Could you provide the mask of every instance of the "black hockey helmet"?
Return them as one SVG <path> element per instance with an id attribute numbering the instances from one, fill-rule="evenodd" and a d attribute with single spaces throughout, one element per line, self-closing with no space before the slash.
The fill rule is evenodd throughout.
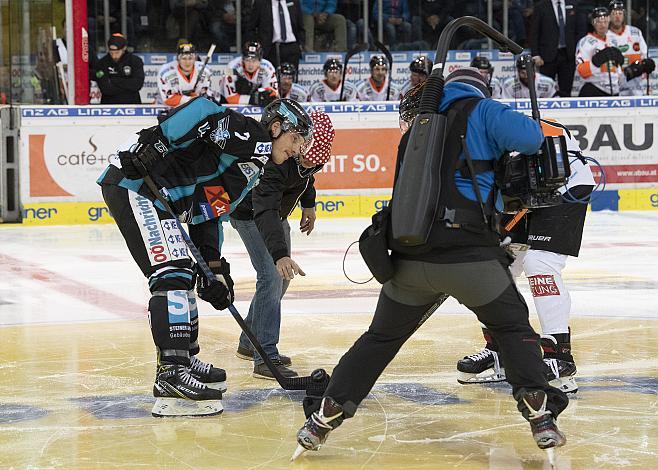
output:
<path id="1" fill-rule="evenodd" d="M 244 43 L 242 50 L 242 58 L 255 58 L 261 60 L 263 56 L 262 46 L 259 42 L 255 41 L 248 41 Z"/>
<path id="2" fill-rule="evenodd" d="M 275 100 L 264 108 L 261 117 L 260 122 L 269 129 L 272 123 L 278 120 L 281 122 L 283 132 L 293 132 L 297 133 L 308 143 L 312 142 L 313 130 L 313 123 L 309 115 L 297 101 L 290 99 L 284 98 Z"/>
<path id="3" fill-rule="evenodd" d="M 609 16 L 609 12 L 608 8 L 604 7 L 597 7 L 592 10 L 592 11 L 590 15 L 590 19 L 593 20 L 597 18 L 602 17 Z"/>
<path id="4" fill-rule="evenodd" d="M 488 57 L 480 56 L 478 55 L 473 58 L 470 63 L 470 67 L 476 68 L 480 70 L 486 70 L 491 74 L 493 71 L 493 67 Z"/>
<path id="5" fill-rule="evenodd" d="M 373 55 L 370 60 L 369 65 L 371 70 L 376 66 L 384 66 L 388 68 L 388 63 L 383 55 Z"/>
<path id="6" fill-rule="evenodd" d="M 290 63 L 286 62 L 280 65 L 278 69 L 279 75 L 284 76 L 286 76 L 295 77 L 296 73 L 296 70 L 294 65 Z"/>
<path id="7" fill-rule="evenodd" d="M 423 91 L 426 81 L 413 87 L 406 92 L 400 101 L 399 110 L 400 120 L 411 123 L 418 114 L 420 110 L 420 105 Z"/>
<path id="8" fill-rule="evenodd" d="M 620 10 L 625 11 L 626 8 L 623 0 L 611 0 L 609 4 L 608 9 L 610 12 L 614 10 Z"/>
<path id="9" fill-rule="evenodd" d="M 433 62 L 425 56 L 419 56 L 411 61 L 409 67 L 410 71 L 428 76 L 431 72 L 433 66 Z"/>
<path id="10" fill-rule="evenodd" d="M 195 46 L 190 42 L 186 39 L 181 39 L 178 41 L 177 50 L 177 55 L 182 54 L 195 54 L 196 52 Z"/>
<path id="11" fill-rule="evenodd" d="M 528 54 L 523 54 L 519 56 L 515 62 L 517 70 L 518 69 L 525 69 L 526 63 L 531 62 L 534 66 L 534 63 Z"/>
<path id="12" fill-rule="evenodd" d="M 343 66 L 340 60 L 336 58 L 330 58 L 325 61 L 325 62 L 323 66 L 323 71 L 325 75 L 330 71 L 335 71 L 342 72 Z"/>

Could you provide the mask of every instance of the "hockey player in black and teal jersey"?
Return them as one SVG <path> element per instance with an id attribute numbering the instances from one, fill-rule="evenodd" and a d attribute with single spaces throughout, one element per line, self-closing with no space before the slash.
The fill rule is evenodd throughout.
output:
<path id="1" fill-rule="evenodd" d="M 152 296 L 148 306 L 151 329 L 157 352 L 157 371 L 153 392 L 157 399 L 152 412 L 156 416 L 206 415 L 221 413 L 222 391 L 226 390 L 226 372 L 198 359 L 198 316 L 194 291 L 195 269 L 176 223 L 143 182 L 147 174 L 154 180 L 180 220 L 189 223 L 190 236 L 219 281 L 210 285 L 199 275 L 198 295 L 219 310 L 227 308 L 233 301 L 233 287 L 228 262 L 220 255 L 223 239 L 222 223 L 257 183 L 268 160 L 279 164 L 291 157 L 303 153 L 311 146 L 312 122 L 302 107 L 293 100 L 278 100 L 265 107 L 260 122 L 199 96 L 175 110 L 156 126 L 142 130 L 137 138 L 125 145 L 98 180 L 106 203 L 126 242 L 133 257 L 148 280 Z"/>

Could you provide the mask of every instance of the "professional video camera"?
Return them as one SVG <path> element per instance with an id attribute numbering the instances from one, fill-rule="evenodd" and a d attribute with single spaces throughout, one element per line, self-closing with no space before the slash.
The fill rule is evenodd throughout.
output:
<path id="1" fill-rule="evenodd" d="M 533 155 L 513 154 L 506 154 L 499 163 L 496 170 L 496 183 L 502 193 L 505 205 L 504 212 L 514 212 L 522 208 L 536 208 L 553 206 L 561 203 L 561 196 L 557 189 L 565 184 L 571 173 L 570 169 L 565 136 L 550 136 L 545 138 L 544 142 L 538 153 Z"/>

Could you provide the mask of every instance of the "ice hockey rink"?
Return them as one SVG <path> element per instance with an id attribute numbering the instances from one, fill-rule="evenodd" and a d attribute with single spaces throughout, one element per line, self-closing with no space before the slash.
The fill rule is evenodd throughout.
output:
<path id="1" fill-rule="evenodd" d="M 507 385 L 457 385 L 455 361 L 483 347 L 476 317 L 452 299 L 445 303 L 406 344 L 354 417 L 333 433 L 319 453 L 306 453 L 295 462 L 288 461 L 295 447 L 295 433 L 304 420 L 300 392 L 282 392 L 276 383 L 252 378 L 252 364 L 235 357 L 239 328 L 232 318 L 200 301 L 202 359 L 227 369 L 229 389 L 224 398 L 224 414 L 212 418 L 151 418 L 155 356 L 145 308 L 149 297 L 146 284 L 114 225 L 41 227 L 0 226 L 0 469 L 91 469 L 95 468 L 336 469 L 370 468 L 542 469 L 551 468 L 545 453 L 536 447 L 526 422 L 519 416 Z M 557 469 L 658 468 L 658 212 L 590 212 L 579 259 L 570 259 L 564 275 L 572 296 L 572 339 L 580 389 L 558 421 L 569 442 L 557 452 Z M 293 358 L 293 366 L 302 376 L 321 366 L 330 371 L 341 356 L 368 326 L 380 288 L 374 281 L 363 285 L 350 284 L 342 272 L 343 253 L 368 223 L 367 219 L 319 219 L 311 236 L 293 235 L 293 255 L 308 275 L 294 280 L 285 298 L 280 350 Z M 225 251 L 236 281 L 237 309 L 245 314 L 254 288 L 254 274 L 237 234 L 228 227 Z M 355 245 L 346 258 L 345 269 L 354 280 L 367 280 L 368 274 Z M 533 325 L 539 327 L 524 277 L 518 283 L 529 305 Z"/>

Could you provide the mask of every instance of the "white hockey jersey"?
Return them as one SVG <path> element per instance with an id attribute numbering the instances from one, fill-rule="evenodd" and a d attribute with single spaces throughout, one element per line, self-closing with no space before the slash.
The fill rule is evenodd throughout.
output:
<path id="1" fill-rule="evenodd" d="M 615 46 L 607 38 L 603 39 L 592 33 L 589 33 L 579 40 L 576 55 L 577 73 L 583 78 L 586 83 L 590 83 L 606 93 L 614 95 L 619 94 L 620 85 L 626 81 L 621 68 L 611 64 L 609 76 L 606 62 L 597 68 L 591 61 L 592 57 L 598 52 L 610 46 Z M 612 90 L 610 83 L 612 81 Z"/>
<path id="2" fill-rule="evenodd" d="M 503 80 L 497 77 L 492 77 L 489 85 L 491 89 L 492 98 L 497 99 L 501 99 L 502 97 L 502 86 Z"/>
<path id="3" fill-rule="evenodd" d="M 340 97 L 341 89 L 340 83 L 335 90 L 328 85 L 326 79 L 322 79 L 322 80 L 313 84 L 309 90 L 308 100 L 311 102 L 334 102 L 339 101 Z M 347 81 L 344 82 L 343 101 L 357 101 L 357 92 L 356 87 L 351 83 Z"/>
<path id="4" fill-rule="evenodd" d="M 271 88 L 277 91 L 278 85 L 276 71 L 272 63 L 265 59 L 261 59 L 259 69 L 252 74 L 248 74 L 244 69 L 242 63 L 242 58 L 241 56 L 234 59 L 227 64 L 226 74 L 221 78 L 220 83 L 219 92 L 228 103 L 234 104 L 241 103 L 245 104 L 249 103 L 251 95 L 240 95 L 236 89 L 235 84 L 238 77 L 242 77 L 246 79 L 254 85 L 254 89 L 263 88 Z"/>
<path id="5" fill-rule="evenodd" d="M 305 87 L 296 83 L 293 83 L 290 89 L 286 95 L 281 94 L 281 98 L 287 98 L 292 99 L 299 102 L 307 102 L 309 93 Z"/>
<path id="6" fill-rule="evenodd" d="M 509 77 L 503 81 L 501 88 L 501 93 L 500 97 L 503 99 L 526 99 L 530 98 L 529 88 L 521 82 L 517 77 Z M 535 76 L 535 86 L 537 98 L 549 98 L 555 96 L 557 92 L 557 86 L 554 80 L 541 74 L 537 73 Z"/>
<path id="7" fill-rule="evenodd" d="M 185 103 L 196 96 L 204 94 L 211 95 L 210 86 L 210 70 L 206 67 L 200 79 L 198 79 L 199 75 L 199 71 L 203 68 L 203 63 L 199 61 L 195 61 L 193 73 L 187 78 L 180 68 L 177 61 L 172 61 L 163 65 L 160 69 L 158 75 L 158 86 L 162 103 L 169 106 L 175 107 Z"/>
<path id="8" fill-rule="evenodd" d="M 357 84 L 357 98 L 361 101 L 386 101 L 387 93 L 387 88 L 389 83 L 390 77 L 387 75 L 385 80 L 381 87 L 377 87 L 371 77 Z M 389 97 L 389 101 L 399 100 L 400 92 L 397 86 L 391 83 Z"/>
<path id="9" fill-rule="evenodd" d="M 608 31 L 607 38 L 610 43 L 620 49 L 625 58 L 624 67 L 636 61 L 641 60 L 647 57 L 647 45 L 643 37 L 641 30 L 633 26 L 626 25 L 620 35 L 611 30 Z M 619 95 L 630 96 L 637 96 L 646 94 L 646 81 L 644 77 L 637 77 L 623 84 Z"/>

